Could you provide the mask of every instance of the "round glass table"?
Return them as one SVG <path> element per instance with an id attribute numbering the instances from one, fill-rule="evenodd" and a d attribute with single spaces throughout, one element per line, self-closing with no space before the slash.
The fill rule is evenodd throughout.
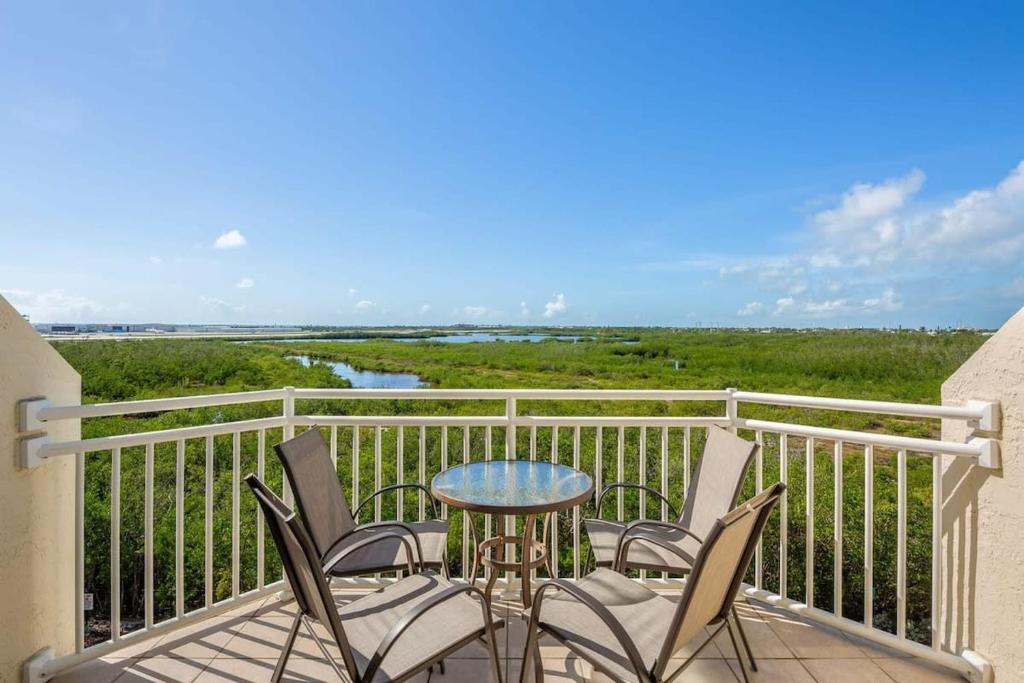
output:
<path id="1" fill-rule="evenodd" d="M 475 549 L 472 570 L 467 579 L 474 582 L 481 564 L 490 570 L 484 593 L 489 601 L 499 571 L 518 572 L 522 578 L 521 597 L 524 608 L 531 605 L 530 578 L 532 570 L 546 565 L 552 575 L 547 542 L 548 527 L 552 513 L 571 508 L 585 501 L 594 493 L 594 483 L 590 476 L 574 468 L 554 463 L 523 460 L 493 460 L 459 465 L 434 475 L 430 490 L 436 499 L 470 513 L 477 512 L 495 515 L 497 535 L 481 541 L 472 514 L 466 514 L 473 537 Z M 506 518 L 524 515 L 522 536 L 507 533 Z M 536 520 L 539 515 L 544 515 L 542 542 L 535 539 Z M 508 545 L 513 545 L 512 561 L 505 561 L 505 550 Z M 520 561 L 514 561 L 516 545 L 521 546 Z M 486 553 L 494 548 L 494 558 Z"/>

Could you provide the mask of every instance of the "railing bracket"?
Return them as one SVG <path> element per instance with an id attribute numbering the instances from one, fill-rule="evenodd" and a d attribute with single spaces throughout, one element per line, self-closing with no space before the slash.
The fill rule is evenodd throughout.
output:
<path id="1" fill-rule="evenodd" d="M 969 444 L 978 448 L 980 452 L 979 453 L 977 462 L 978 466 L 993 469 L 997 469 L 1001 468 L 1001 457 L 999 443 L 996 439 L 976 437 L 969 441 Z"/>
<path id="2" fill-rule="evenodd" d="M 42 409 L 50 407 L 50 400 L 43 398 L 23 400 L 19 402 L 19 432 L 25 432 L 40 431 L 46 428 L 45 423 L 39 419 L 39 414 Z"/>
<path id="3" fill-rule="evenodd" d="M 19 442 L 19 464 L 22 469 L 33 469 L 45 463 L 46 458 L 40 454 L 42 447 L 50 444 L 51 440 L 48 435 L 43 434 L 35 436 L 22 438 Z"/>
<path id="4" fill-rule="evenodd" d="M 47 670 L 48 666 L 55 658 L 53 649 L 49 647 L 45 647 L 37 652 L 24 662 L 22 679 L 23 683 L 38 683 L 49 680 L 55 675 Z"/>
<path id="5" fill-rule="evenodd" d="M 994 432 L 998 432 L 1001 426 L 1000 421 L 1000 402 L 976 400 L 969 400 L 967 403 L 968 407 L 979 411 L 981 416 L 972 426 L 979 431 Z"/>

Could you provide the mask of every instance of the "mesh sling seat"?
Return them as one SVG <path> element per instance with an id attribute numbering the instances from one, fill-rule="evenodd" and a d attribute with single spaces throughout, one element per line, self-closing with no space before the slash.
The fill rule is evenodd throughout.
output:
<path id="1" fill-rule="evenodd" d="M 560 579 L 545 583 L 537 589 L 532 607 L 520 683 L 526 682 L 532 659 L 537 683 L 544 679 L 537 642 L 541 631 L 548 633 L 613 680 L 666 683 L 675 679 L 722 629 L 727 629 L 737 654 L 745 682 L 749 680 L 747 665 L 737 646 L 736 619 L 733 604 L 767 519 L 786 486 L 779 482 L 715 521 L 693 559 L 692 568 L 678 602 L 655 592 L 612 570 L 600 568 L 574 584 Z M 678 668 L 669 663 L 675 653 L 702 634 L 707 637 Z"/>
<path id="2" fill-rule="evenodd" d="M 307 629 L 324 656 L 341 678 L 356 683 L 375 683 L 381 681 L 404 681 L 442 661 L 444 657 L 478 639 L 485 640 L 492 669 L 492 680 L 502 683 L 494 630 L 504 625 L 500 619 L 494 619 L 481 590 L 471 586 L 456 586 L 434 571 L 413 574 L 340 608 L 335 602 L 311 538 L 304 525 L 288 507 L 254 475 L 250 474 L 245 479 L 255 495 L 270 529 L 298 608 L 272 677 L 272 683 L 280 682 L 301 624 Z M 328 651 L 312 627 L 318 622 L 336 643 L 342 660 L 341 666 Z M 408 543 L 407 535 L 394 532 L 380 532 L 393 536 L 393 542 Z M 363 539 L 371 545 L 379 540 Z"/>
<path id="3" fill-rule="evenodd" d="M 404 569 L 411 564 L 421 569 L 435 569 L 447 576 L 445 553 L 449 522 L 438 518 L 437 504 L 426 487 L 411 483 L 386 486 L 376 491 L 359 504 L 354 513 L 350 509 L 333 465 L 329 447 L 316 427 L 274 447 L 288 477 L 303 522 L 306 526 L 325 572 L 332 577 L 349 577 Z M 430 502 L 435 519 L 420 522 L 384 521 L 359 524 L 357 520 L 363 507 L 380 495 L 408 487 L 421 491 Z M 381 537 L 377 542 L 365 543 L 372 537 Z M 408 544 L 401 542 L 401 535 L 407 536 Z"/>

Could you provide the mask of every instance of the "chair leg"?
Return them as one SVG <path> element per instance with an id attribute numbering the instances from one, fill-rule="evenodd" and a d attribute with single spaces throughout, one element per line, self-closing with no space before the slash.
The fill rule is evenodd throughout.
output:
<path id="1" fill-rule="evenodd" d="M 341 669 L 333 657 L 321 641 L 312 626 L 308 621 L 305 621 L 305 625 L 310 636 L 317 645 L 324 657 L 336 672 L 341 680 L 345 680 L 347 676 Z"/>
<path id="2" fill-rule="evenodd" d="M 740 653 L 739 644 L 737 640 L 731 620 L 727 616 L 726 623 L 726 627 L 732 643 L 733 647 L 737 654 L 737 658 L 741 671 L 744 683 L 749 683 L 750 679 L 749 673 L 747 669 L 747 665 L 743 657 Z"/>
<path id="3" fill-rule="evenodd" d="M 733 619 L 736 623 L 738 634 L 746 652 L 752 671 L 757 672 L 758 670 L 754 656 L 737 611 L 734 604 L 732 610 Z"/>
<path id="4" fill-rule="evenodd" d="M 541 659 L 539 648 L 539 638 L 538 629 L 534 628 L 532 623 L 529 622 L 527 640 L 524 649 L 523 658 L 519 680 L 519 683 L 528 683 L 528 671 L 532 662 L 534 669 L 534 673 L 535 683 L 543 683 L 543 663 Z"/>
<path id="5" fill-rule="evenodd" d="M 283 675 L 290 654 L 295 642 L 302 619 L 302 615 L 298 614 L 294 620 L 287 637 L 271 678 L 271 683 L 278 683 Z"/>

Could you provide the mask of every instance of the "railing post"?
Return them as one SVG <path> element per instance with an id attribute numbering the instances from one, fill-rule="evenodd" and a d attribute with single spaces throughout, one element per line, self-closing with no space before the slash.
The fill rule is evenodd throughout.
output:
<path id="1" fill-rule="evenodd" d="M 295 386 L 287 386 L 283 388 L 286 392 L 283 401 L 283 415 L 285 422 L 283 429 L 283 436 L 284 440 L 288 440 L 294 437 L 295 433 Z M 282 469 L 282 492 L 284 501 L 290 508 L 293 504 L 293 500 L 292 491 L 286 474 Z"/>
<path id="2" fill-rule="evenodd" d="M 727 388 L 726 390 L 729 394 L 729 398 L 726 399 L 726 417 L 730 423 L 728 430 L 733 433 L 737 433 L 738 406 L 738 402 L 734 396 L 734 395 L 738 390 L 735 388 Z"/>

